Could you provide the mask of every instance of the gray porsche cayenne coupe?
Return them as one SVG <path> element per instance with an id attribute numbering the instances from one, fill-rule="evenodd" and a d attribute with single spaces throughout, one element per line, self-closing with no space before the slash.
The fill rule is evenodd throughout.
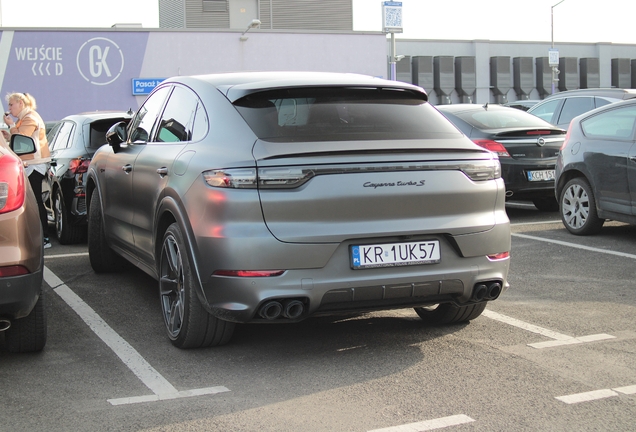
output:
<path id="1" fill-rule="evenodd" d="M 107 134 L 108 145 L 97 150 L 88 169 L 87 195 L 89 218 L 88 246 L 91 264 L 96 273 L 120 270 L 125 259 L 157 279 L 161 306 L 168 337 L 176 347 L 188 348 L 222 345 L 230 340 L 236 323 L 295 322 L 317 315 L 413 307 L 424 322 L 442 324 L 473 320 L 508 287 L 510 225 L 505 209 L 505 190 L 498 156 L 472 142 L 430 105 L 425 90 L 410 84 L 353 74 L 298 72 L 254 72 L 168 78 L 152 92 L 128 124 L 115 124 Z"/>

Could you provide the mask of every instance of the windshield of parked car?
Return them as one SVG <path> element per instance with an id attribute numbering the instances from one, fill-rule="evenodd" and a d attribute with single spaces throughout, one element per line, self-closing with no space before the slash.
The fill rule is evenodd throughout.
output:
<path id="1" fill-rule="evenodd" d="M 481 130 L 490 129 L 515 128 L 551 128 L 552 126 L 539 118 L 520 110 L 512 108 L 503 110 L 488 110 L 484 109 L 476 111 L 453 112 L 453 114 L 476 128 Z"/>
<path id="2" fill-rule="evenodd" d="M 250 95 L 238 100 L 234 105 L 258 137 L 263 140 L 283 142 L 308 141 L 336 141 L 406 139 L 418 139 L 451 137 L 456 138 L 460 132 L 425 101 L 422 94 L 398 89 L 299 88 L 268 91 Z"/>

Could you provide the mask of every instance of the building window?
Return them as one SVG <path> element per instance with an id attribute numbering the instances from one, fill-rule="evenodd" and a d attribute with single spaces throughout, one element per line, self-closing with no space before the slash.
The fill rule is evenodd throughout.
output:
<path id="1" fill-rule="evenodd" d="M 203 12 L 227 12 L 228 8 L 227 4 L 227 0 L 202 0 L 203 6 Z"/>

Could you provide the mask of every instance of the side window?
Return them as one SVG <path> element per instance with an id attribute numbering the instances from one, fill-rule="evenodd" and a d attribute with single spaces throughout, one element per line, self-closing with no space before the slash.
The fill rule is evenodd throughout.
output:
<path id="1" fill-rule="evenodd" d="M 71 142 L 70 139 L 72 136 L 74 128 L 74 123 L 66 121 L 68 122 L 62 122 L 59 126 L 59 131 L 52 142 L 48 144 L 51 151 L 54 151 L 68 148 Z"/>
<path id="2" fill-rule="evenodd" d="M 174 90 L 171 94 L 165 109 L 163 113 L 159 127 L 156 141 L 161 142 L 185 142 L 193 140 L 193 130 L 198 103 L 198 99 L 191 90 L 180 86 L 175 86 Z"/>
<path id="3" fill-rule="evenodd" d="M 610 110 L 586 119 L 581 124 L 584 134 L 590 138 L 601 139 L 626 140 L 632 140 L 634 135 L 634 127 L 636 116 L 636 106 L 628 107 Z"/>
<path id="4" fill-rule="evenodd" d="M 566 99 L 562 110 L 559 117 L 557 124 L 561 124 L 568 123 L 575 117 L 586 112 L 591 110 L 595 108 L 594 103 L 594 97 L 572 97 Z"/>
<path id="5" fill-rule="evenodd" d="M 195 115 L 194 130 L 192 138 L 192 141 L 198 141 L 203 139 L 207 135 L 209 127 L 209 122 L 207 114 L 202 102 L 198 101 Z"/>
<path id="6" fill-rule="evenodd" d="M 129 125 L 128 134 L 130 142 L 140 141 L 147 142 L 150 137 L 157 119 L 166 97 L 172 87 L 167 86 L 159 89 L 150 95 L 141 107 Z"/>
<path id="7" fill-rule="evenodd" d="M 62 124 L 62 122 L 57 122 L 53 127 L 49 129 L 47 125 L 46 132 L 47 140 L 49 144 L 49 147 L 51 147 L 51 143 L 53 140 L 57 132 L 60 128 Z"/>
<path id="8" fill-rule="evenodd" d="M 603 98 L 597 97 L 595 99 L 595 104 L 596 108 L 604 106 L 611 103 L 613 102 L 611 101 Z"/>
<path id="9" fill-rule="evenodd" d="M 556 100 L 550 101 L 536 106 L 532 108 L 529 112 L 538 117 L 546 121 L 551 122 L 552 118 L 557 107 L 561 100 Z"/>

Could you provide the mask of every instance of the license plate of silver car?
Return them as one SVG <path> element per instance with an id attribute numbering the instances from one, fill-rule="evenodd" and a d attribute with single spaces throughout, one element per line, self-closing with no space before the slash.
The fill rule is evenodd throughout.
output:
<path id="1" fill-rule="evenodd" d="M 439 242 L 438 240 L 427 240 L 425 241 L 392 243 L 384 244 L 356 245 L 350 246 L 351 265 L 353 269 L 359 269 L 428 264 L 435 264 L 441 262 L 441 256 Z"/>
<path id="2" fill-rule="evenodd" d="M 541 170 L 537 171 L 528 171 L 527 173 L 528 181 L 547 181 L 554 180 L 555 176 L 555 170 Z"/>

